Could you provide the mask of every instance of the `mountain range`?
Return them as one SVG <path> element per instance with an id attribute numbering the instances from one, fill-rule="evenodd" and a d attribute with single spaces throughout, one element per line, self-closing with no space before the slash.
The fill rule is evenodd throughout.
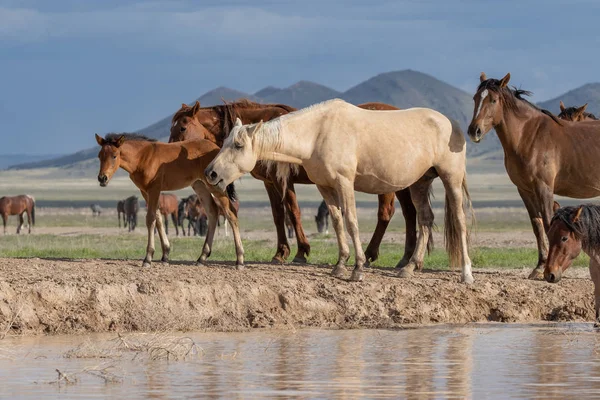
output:
<path id="1" fill-rule="evenodd" d="M 403 70 L 379 74 L 343 92 L 339 92 L 323 85 L 307 81 L 300 81 L 286 88 L 280 88 L 269 86 L 251 94 L 224 87 L 219 87 L 204 94 L 197 99 L 203 107 L 222 104 L 222 100 L 232 101 L 240 98 L 244 98 L 263 103 L 280 103 L 299 108 L 334 98 L 340 98 L 354 104 L 369 102 L 382 102 L 402 108 L 425 107 L 436 109 L 450 118 L 457 120 L 465 132 L 473 112 L 472 94 L 441 81 L 429 75 L 414 70 Z M 594 113 L 600 112 L 600 83 L 592 83 L 573 90 L 553 99 L 540 103 L 541 107 L 557 113 L 560 99 L 568 106 L 588 103 L 588 111 Z M 54 167 L 61 167 L 95 158 L 97 153 L 96 147 L 61 157 L 15 165 L 10 168 L 20 169 Z M 501 144 L 493 131 L 478 145 L 468 142 L 467 152 L 471 156 L 480 156 L 495 158 L 501 156 Z M 137 132 L 153 138 L 162 139 L 168 137 L 173 110 L 165 110 L 167 116 Z"/>

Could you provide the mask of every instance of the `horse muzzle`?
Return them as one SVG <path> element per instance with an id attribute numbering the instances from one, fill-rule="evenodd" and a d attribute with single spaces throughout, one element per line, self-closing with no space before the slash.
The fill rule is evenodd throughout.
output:
<path id="1" fill-rule="evenodd" d="M 547 282 L 552 283 L 557 283 L 561 280 L 562 274 L 561 270 L 560 269 L 556 269 L 556 270 L 552 272 L 548 271 L 544 271 L 544 278 Z"/>
<path id="2" fill-rule="evenodd" d="M 480 127 L 476 125 L 470 125 L 468 129 L 468 134 L 471 140 L 475 143 L 479 143 L 481 140 L 483 136 L 482 131 Z"/>
<path id="3" fill-rule="evenodd" d="M 103 187 L 107 186 L 108 182 L 108 177 L 105 175 L 98 175 L 98 180 L 101 187 Z"/>

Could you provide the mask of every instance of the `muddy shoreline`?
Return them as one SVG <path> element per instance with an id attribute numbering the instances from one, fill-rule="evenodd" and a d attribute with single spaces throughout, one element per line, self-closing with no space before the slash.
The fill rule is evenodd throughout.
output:
<path id="1" fill-rule="evenodd" d="M 64 260 L 0 258 L 0 335 L 23 334 L 65 334 L 119 331 L 243 331 L 255 328 L 288 329 L 313 328 L 336 329 L 361 328 L 395 328 L 417 324 L 486 322 L 593 321 L 593 286 L 587 269 L 569 270 L 565 279 L 556 285 L 526 280 L 529 270 L 475 270 L 476 283 L 470 287 L 459 283 L 459 272 L 426 271 L 409 280 L 396 278 L 394 270 L 370 269 L 362 283 L 353 283 L 329 277 L 330 266 L 250 264 L 242 271 L 235 271 L 231 264 L 215 262 L 205 267 L 198 267 L 187 262 L 155 263 L 151 269 L 140 269 L 138 260 Z"/>

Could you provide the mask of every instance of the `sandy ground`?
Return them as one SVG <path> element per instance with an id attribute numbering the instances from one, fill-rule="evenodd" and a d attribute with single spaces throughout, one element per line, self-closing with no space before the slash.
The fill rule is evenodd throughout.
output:
<path id="1" fill-rule="evenodd" d="M 492 271 L 484 270 L 475 272 L 476 283 L 470 286 L 459 283 L 459 272 L 426 271 L 411 279 L 396 278 L 394 270 L 370 269 L 362 283 L 352 283 L 329 276 L 330 266 L 249 264 L 243 271 L 237 271 L 229 263 L 214 263 L 209 266 L 199 267 L 186 262 L 158 263 L 148 269 L 140 269 L 138 260 L 50 260 L 33 259 L 0 259 L 0 335 L 12 334 L 68 333 L 119 331 L 185 331 L 189 330 L 240 331 L 256 328 L 294 329 L 306 327 L 329 328 L 392 328 L 418 324 L 488 322 L 593 321 L 592 284 L 587 269 L 571 270 L 563 281 L 555 285 L 525 279 L 529 270 Z"/>

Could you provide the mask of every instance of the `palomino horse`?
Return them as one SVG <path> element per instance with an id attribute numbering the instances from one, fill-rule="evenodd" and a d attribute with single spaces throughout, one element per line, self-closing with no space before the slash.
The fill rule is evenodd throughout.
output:
<path id="1" fill-rule="evenodd" d="M 173 117 L 169 142 L 198 138 L 208 139 L 221 147 L 238 117 L 245 124 L 266 121 L 296 110 L 291 107 L 278 104 L 260 104 L 243 100 L 219 106 L 202 108 L 198 102 L 192 107 L 183 104 Z M 272 260 L 282 262 L 288 257 L 290 250 L 285 231 L 286 206 L 289 212 L 288 216 L 295 230 L 298 246 L 298 252 L 294 258 L 294 262 L 305 262 L 310 252 L 310 247 L 301 223 L 300 209 L 297 203 L 294 184 L 313 184 L 301 165 L 294 174 L 290 174 L 287 182 L 282 182 L 277 178 L 275 169 L 268 170 L 265 163 L 258 163 L 251 173 L 253 177 L 263 181 L 269 197 L 277 233 L 277 251 Z M 394 196 L 399 200 L 406 223 L 405 253 L 397 267 L 406 265 L 414 252 L 416 241 L 416 211 L 411 199 L 409 190 L 405 189 L 398 192 L 379 195 L 378 220 L 375 231 L 365 253 L 367 260 L 371 262 L 377 259 L 382 238 L 395 211 Z M 364 103 L 358 107 L 371 110 L 399 110 L 395 107 L 381 103 Z M 428 244 L 428 250 L 434 245 L 432 240 Z"/>
<path id="2" fill-rule="evenodd" d="M 557 118 L 570 121 L 589 121 L 598 120 L 594 114 L 585 111 L 588 104 L 587 103 L 580 107 L 565 107 L 564 103 L 560 100 L 560 109 L 561 111 Z"/>
<path id="3" fill-rule="evenodd" d="M 175 194 L 165 193 L 161 193 L 159 197 L 159 208 L 161 215 L 162 213 L 166 233 L 168 236 L 168 219 L 169 215 L 170 215 L 175 226 L 176 232 L 176 236 L 179 236 L 178 221 L 179 219 L 178 214 L 179 198 Z"/>
<path id="4" fill-rule="evenodd" d="M 329 212 L 326 202 L 323 200 L 319 206 L 315 218 L 318 233 L 324 233 L 328 234 Z"/>
<path id="5" fill-rule="evenodd" d="M 123 227 L 127 227 L 127 224 L 125 211 L 124 207 L 125 201 L 123 200 L 119 200 L 117 204 L 117 208 L 118 222 L 119 228 L 121 228 L 121 217 L 123 221 Z"/>
<path id="6" fill-rule="evenodd" d="M 123 225 L 128 228 L 129 232 L 134 231 L 137 226 L 137 215 L 139 211 L 139 204 L 138 197 L 134 195 L 129 197 L 124 200 L 124 209 L 126 220 Z"/>
<path id="7" fill-rule="evenodd" d="M 590 257 L 589 268 L 594 287 L 596 325 L 600 324 L 600 205 L 585 205 L 564 207 L 557 210 L 552 219 L 548 233 L 549 245 L 549 251 L 543 274 L 546 281 L 553 283 L 559 282 L 563 273 L 572 263 L 582 250 Z"/>
<path id="8" fill-rule="evenodd" d="M 100 165 L 98 180 L 101 186 L 106 186 L 119 167 L 128 172 L 131 180 L 140 190 L 147 204 L 146 224 L 148 231 L 148 243 L 143 266 L 150 266 L 154 252 L 154 228 L 157 227 L 162 247 L 162 261 L 167 263 L 170 249 L 170 245 L 164 229 L 162 218 L 158 209 L 160 192 L 182 189 L 191 185 L 205 206 L 209 219 L 208 233 L 198 263 L 204 263 L 210 254 L 217 220 L 218 208 L 223 210 L 232 227 L 237 257 L 236 265 L 239 269 L 243 268 L 243 249 L 239 232 L 237 213 L 229 200 L 235 197 L 233 185 L 226 187 L 227 193 L 211 186 L 205 185 L 204 170 L 220 150 L 214 143 L 204 140 L 198 140 L 167 144 L 158 142 L 137 134 L 110 134 L 103 138 L 96 134 L 96 139 L 101 148 L 99 153 Z"/>
<path id="9" fill-rule="evenodd" d="M 435 177 L 440 176 L 446 190 L 446 207 L 445 236 L 452 266 L 462 265 L 462 281 L 469 283 L 473 281 L 468 250 L 468 238 L 463 205 L 463 193 L 468 195 L 466 188 L 466 149 L 464 137 L 459 127 L 437 111 L 424 108 L 415 108 L 403 111 L 374 111 L 362 109 L 337 99 L 318 104 L 264 123 L 245 125 L 238 119 L 231 133 L 224 143 L 220 152 L 205 171 L 209 183 L 221 188 L 253 169 L 258 161 L 290 163 L 294 166 L 302 165 L 328 204 L 339 246 L 339 258 L 332 275 L 341 277 L 350 254 L 344 231 L 344 218 L 355 249 L 356 266 L 350 279 L 357 282 L 363 279 L 363 267 L 366 261 L 359 237 L 354 190 L 374 194 L 391 193 L 410 187 L 410 194 L 417 209 L 419 232 L 415 251 L 409 262 L 401 271 L 400 276 L 410 276 L 423 259 L 433 223 L 433 215 L 429 199 L 430 186 Z M 277 164 L 277 174 L 285 180 L 291 168 Z"/>
<path id="10" fill-rule="evenodd" d="M 480 77 L 480 84 L 474 97 L 474 115 L 468 130 L 469 137 L 476 143 L 480 142 L 485 134 L 494 128 L 504 149 L 505 157 L 504 163 L 510 179 L 515 184 L 528 212 L 537 241 L 538 251 L 538 264 L 528 278 L 533 279 L 541 279 L 548 252 L 547 234 L 553 213 L 553 194 L 577 198 L 590 198 L 600 195 L 600 124 L 594 121 L 574 122 L 560 120 L 549 112 L 538 108 L 521 97 L 529 92 L 509 88 L 510 73 L 500 80 L 487 78 L 483 72 Z"/>
<path id="11" fill-rule="evenodd" d="M 10 197 L 7 196 L 0 198 L 0 212 L 3 220 L 4 234 L 6 234 L 6 224 L 9 215 L 18 215 L 19 219 L 19 224 L 16 233 L 20 234 L 24 221 L 23 215 L 27 212 L 28 229 L 28 233 L 31 233 L 31 228 L 35 223 L 35 199 L 29 195 L 19 195 Z"/>

